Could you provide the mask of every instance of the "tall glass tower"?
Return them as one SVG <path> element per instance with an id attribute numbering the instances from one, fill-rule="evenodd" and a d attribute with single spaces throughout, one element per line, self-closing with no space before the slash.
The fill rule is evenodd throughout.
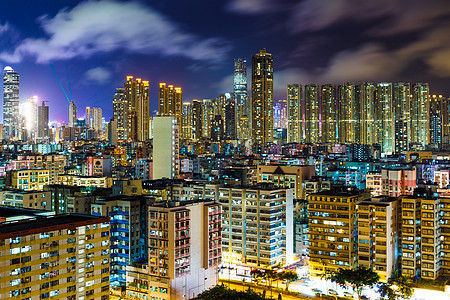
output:
<path id="1" fill-rule="evenodd" d="M 250 126 L 249 121 L 251 118 L 251 114 L 250 103 L 247 91 L 247 64 L 245 59 L 239 58 L 234 60 L 234 73 L 233 88 L 235 96 L 236 102 L 236 131 L 238 139 L 249 139 Z"/>
<path id="2" fill-rule="evenodd" d="M 4 69 L 3 102 L 3 122 L 6 133 L 8 137 L 17 137 L 19 130 L 19 74 L 14 71 L 10 66 L 6 66 Z"/>

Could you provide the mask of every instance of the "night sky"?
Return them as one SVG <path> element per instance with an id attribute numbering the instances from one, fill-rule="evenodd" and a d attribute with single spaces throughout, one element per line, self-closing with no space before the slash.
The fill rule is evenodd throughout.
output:
<path id="1" fill-rule="evenodd" d="M 275 85 L 275 99 L 285 99 L 287 83 L 332 83 L 372 81 L 430 82 L 431 92 L 450 96 L 450 0 L 379 0 L 375 1 L 339 0 L 305 0 L 301 1 L 249 0 L 220 1 L 214 0 L 93 1 L 49 0 L 24 0 L 19 1 L 2 1 L 0 8 L 0 68 L 11 65 L 20 75 L 20 101 L 35 95 L 49 102 L 51 120 L 67 121 L 68 103 L 52 70 L 52 65 L 70 99 L 70 90 L 82 118 L 85 106 L 101 106 L 107 121 L 112 117 L 112 98 L 116 87 L 122 87 L 127 75 L 133 75 L 150 81 L 150 101 L 152 110 L 157 109 L 157 91 L 159 81 L 182 87 L 184 101 L 216 97 L 220 93 L 232 91 L 233 58 L 246 57 L 250 71 L 251 55 L 263 48 L 274 55 Z"/>

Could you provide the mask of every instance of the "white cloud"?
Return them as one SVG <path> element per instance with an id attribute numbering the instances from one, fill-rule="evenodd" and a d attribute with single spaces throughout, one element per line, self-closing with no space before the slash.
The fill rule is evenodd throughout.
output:
<path id="1" fill-rule="evenodd" d="M 38 21 L 47 36 L 42 38 L 29 38 L 22 41 L 13 52 L 0 52 L 0 59 L 10 62 L 18 62 L 27 56 L 35 58 L 37 62 L 44 63 L 53 60 L 71 59 L 77 57 L 87 58 L 100 53 L 106 53 L 120 50 L 133 53 L 150 54 L 158 54 L 164 56 L 183 56 L 194 60 L 215 61 L 222 59 L 230 49 L 228 42 L 218 38 L 211 38 L 203 39 L 196 35 L 186 32 L 176 24 L 158 12 L 138 2 L 125 2 L 101 0 L 83 2 L 71 9 L 60 10 L 53 18 L 46 16 L 40 17 Z"/>
<path id="2" fill-rule="evenodd" d="M 107 82 L 111 79 L 112 75 L 112 73 L 107 69 L 103 67 L 96 67 L 86 71 L 85 76 L 86 80 L 90 81 L 94 81 L 96 83 L 102 84 Z"/>
<path id="3" fill-rule="evenodd" d="M 277 6 L 277 2 L 269 0 L 232 0 L 227 4 L 226 9 L 233 12 L 241 14 L 260 14 L 269 12 L 274 10 Z"/>

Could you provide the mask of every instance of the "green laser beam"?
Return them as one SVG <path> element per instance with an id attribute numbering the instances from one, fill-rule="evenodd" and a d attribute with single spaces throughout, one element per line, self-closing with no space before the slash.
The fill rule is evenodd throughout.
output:
<path id="1" fill-rule="evenodd" d="M 66 93 L 58 76 L 52 64 L 50 62 L 50 66 L 54 74 L 57 79 L 60 86 L 66 98 L 70 105 L 71 102 L 68 97 Z"/>

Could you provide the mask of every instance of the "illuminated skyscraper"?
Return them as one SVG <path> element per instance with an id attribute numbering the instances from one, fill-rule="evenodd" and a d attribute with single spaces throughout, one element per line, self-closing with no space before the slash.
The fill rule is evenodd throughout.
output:
<path id="1" fill-rule="evenodd" d="M 410 83 L 394 83 L 394 121 L 395 119 L 394 128 L 394 153 L 401 153 L 409 149 L 410 129 L 410 103 L 411 99 L 410 88 Z"/>
<path id="2" fill-rule="evenodd" d="M 159 116 L 175 116 L 176 119 L 181 129 L 183 125 L 182 124 L 183 120 L 182 115 L 182 92 L 181 87 L 175 87 L 175 89 L 173 85 L 166 85 L 166 83 L 160 83 L 159 96 Z"/>
<path id="3" fill-rule="evenodd" d="M 211 134 L 211 123 L 215 116 L 214 105 L 213 99 L 204 99 L 202 102 L 201 110 L 202 118 L 202 123 L 201 121 L 202 129 L 202 137 L 209 138 L 210 138 Z"/>
<path id="4" fill-rule="evenodd" d="M 27 136 L 30 140 L 36 138 L 36 134 L 38 122 L 37 116 L 38 112 L 38 108 L 37 104 L 38 100 L 37 96 L 27 98 L 27 102 L 22 105 L 22 113 L 24 129 L 26 129 Z"/>
<path id="5" fill-rule="evenodd" d="M 201 139 L 202 135 L 202 103 L 200 100 L 194 99 L 192 105 L 192 139 L 195 141 Z"/>
<path id="6" fill-rule="evenodd" d="M 113 118 L 116 123 L 112 126 L 116 126 L 117 130 L 117 140 L 127 141 L 127 133 L 128 111 L 128 107 L 127 100 L 124 94 L 124 88 L 117 88 L 117 91 L 114 96 L 113 101 Z"/>
<path id="7" fill-rule="evenodd" d="M 338 99 L 339 121 L 338 130 L 339 142 L 344 143 L 358 143 L 360 136 L 359 132 L 360 113 L 359 104 L 356 100 L 355 89 L 355 85 L 352 83 L 345 83 L 338 87 Z"/>
<path id="8" fill-rule="evenodd" d="M 190 102 L 187 102 L 183 103 L 182 111 L 183 125 L 182 123 L 181 137 L 184 139 L 192 139 L 192 132 L 193 134 L 192 128 L 193 116 L 192 114 L 193 110 L 193 106 Z"/>
<path id="9" fill-rule="evenodd" d="M 378 139 L 378 143 L 380 144 L 382 153 L 387 153 L 389 154 L 394 152 L 394 111 L 393 94 L 392 83 L 378 83 L 377 86 L 376 102 L 377 104 L 377 121 Z"/>
<path id="10" fill-rule="evenodd" d="M 411 128 L 410 143 L 415 144 L 420 147 L 424 147 L 429 144 L 429 87 L 428 83 L 416 83 L 413 88 L 413 94 L 411 100 Z"/>
<path id="11" fill-rule="evenodd" d="M 337 143 L 337 118 L 336 105 L 337 107 L 336 98 L 336 88 L 334 84 L 322 85 L 321 90 L 322 116 L 322 141 L 326 143 Z"/>
<path id="12" fill-rule="evenodd" d="M 224 121 L 224 138 L 228 140 L 235 140 L 236 138 L 236 101 L 235 103 L 234 95 L 231 95 L 227 93 L 226 95 L 226 99 L 224 111 L 224 115 L 225 117 L 223 121 Z"/>
<path id="13" fill-rule="evenodd" d="M 4 69 L 3 97 L 3 124 L 7 137 L 15 137 L 18 135 L 19 129 L 19 74 L 14 71 L 10 66 L 6 66 Z"/>
<path id="14" fill-rule="evenodd" d="M 101 135 L 103 130 L 102 117 L 102 109 L 98 107 L 93 107 L 92 110 L 92 117 L 90 127 L 94 129 L 99 136 Z"/>
<path id="15" fill-rule="evenodd" d="M 69 110 L 68 123 L 69 127 L 76 127 L 77 123 L 77 107 L 73 101 L 71 101 L 69 105 Z"/>
<path id="16" fill-rule="evenodd" d="M 179 172 L 179 127 L 174 116 L 157 116 L 153 118 L 153 179 L 159 179 L 166 178 L 173 179 L 177 177 Z"/>
<path id="17" fill-rule="evenodd" d="M 287 143 L 298 143 L 302 142 L 304 138 L 303 125 L 303 110 L 302 87 L 300 84 L 288 84 L 287 87 Z"/>
<path id="18" fill-rule="evenodd" d="M 430 143 L 434 148 L 438 148 L 442 145 L 443 135 L 444 120 L 443 119 L 445 112 L 445 106 L 447 106 L 447 112 L 448 110 L 448 104 L 445 98 L 441 95 L 432 95 L 430 98 L 430 106 L 429 125 Z M 447 114 L 448 116 L 448 111 Z"/>
<path id="19" fill-rule="evenodd" d="M 315 84 L 305 85 L 305 130 L 306 142 L 311 143 L 316 143 L 320 142 L 321 138 L 319 124 L 320 119 L 319 98 L 319 86 Z"/>
<path id="20" fill-rule="evenodd" d="M 86 128 L 92 128 L 92 112 L 90 107 L 86 107 L 85 120 L 85 124 Z"/>
<path id="21" fill-rule="evenodd" d="M 265 49 L 259 51 L 259 53 L 252 55 L 252 112 L 251 119 L 252 123 L 251 127 L 252 135 L 252 142 L 258 144 L 264 144 L 273 141 L 273 58 L 272 54 L 267 53 Z"/>
<path id="22" fill-rule="evenodd" d="M 376 114 L 376 103 L 375 105 L 376 90 L 375 86 L 369 82 L 365 82 L 355 87 L 356 95 L 356 101 L 359 103 L 361 112 L 360 113 L 360 140 L 361 144 L 371 145 L 377 142 L 377 131 L 375 126 Z"/>
<path id="23" fill-rule="evenodd" d="M 127 80 L 124 86 L 124 93 L 128 107 L 127 133 L 127 137 L 128 141 L 144 141 L 148 139 L 150 131 L 149 130 L 150 119 L 149 115 L 150 111 L 149 106 L 149 81 L 143 81 L 139 78 L 133 81 L 133 76 L 127 76 Z"/>
<path id="24" fill-rule="evenodd" d="M 48 140 L 50 139 L 49 135 L 50 135 L 48 123 L 49 123 L 49 107 L 45 105 L 45 101 L 42 101 L 42 105 L 38 107 L 37 116 L 37 139 L 41 141 Z"/>
<path id="25" fill-rule="evenodd" d="M 250 103 L 247 90 L 247 67 L 245 59 L 240 58 L 234 60 L 234 92 L 236 100 L 236 123 L 237 139 L 249 139 L 250 125 L 248 121 L 251 119 L 251 114 Z"/>

